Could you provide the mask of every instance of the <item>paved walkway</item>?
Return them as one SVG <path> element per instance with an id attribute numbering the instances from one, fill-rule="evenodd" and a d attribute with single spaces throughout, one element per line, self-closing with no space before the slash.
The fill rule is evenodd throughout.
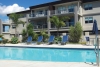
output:
<path id="1" fill-rule="evenodd" d="M 22 61 L 8 60 L 0 60 L 0 67 L 97 67 L 96 64 L 87 63 L 83 63 L 79 62 L 81 63 L 68 62 L 45 62 L 31 61 Z"/>

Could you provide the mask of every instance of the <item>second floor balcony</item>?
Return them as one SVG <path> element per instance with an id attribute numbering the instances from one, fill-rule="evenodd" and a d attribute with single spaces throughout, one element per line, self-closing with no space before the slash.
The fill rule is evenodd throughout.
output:
<path id="1" fill-rule="evenodd" d="M 45 12 L 35 12 L 29 15 L 29 17 L 35 18 L 38 17 L 43 17 L 47 16 L 47 11 L 43 11 Z"/>
<path id="2" fill-rule="evenodd" d="M 63 10 L 58 10 L 58 9 L 51 11 L 50 10 L 50 15 L 58 15 L 65 14 L 74 13 L 74 8 L 68 9 L 67 8 Z"/>
<path id="3" fill-rule="evenodd" d="M 47 24 L 42 24 L 44 25 L 34 25 L 34 29 L 36 30 L 37 29 L 47 29 Z"/>

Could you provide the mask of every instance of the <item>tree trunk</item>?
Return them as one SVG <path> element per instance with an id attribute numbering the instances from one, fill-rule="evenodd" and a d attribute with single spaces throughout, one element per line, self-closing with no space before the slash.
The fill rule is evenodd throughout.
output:
<path id="1" fill-rule="evenodd" d="M 15 37 L 17 37 L 17 33 L 16 35 L 17 31 L 17 28 L 15 28 Z"/>
<path id="2" fill-rule="evenodd" d="M 59 29 L 57 29 L 57 36 L 59 36 Z"/>

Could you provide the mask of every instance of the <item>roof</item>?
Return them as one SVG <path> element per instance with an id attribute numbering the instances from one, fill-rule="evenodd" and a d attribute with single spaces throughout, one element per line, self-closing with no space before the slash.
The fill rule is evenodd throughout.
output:
<path id="1" fill-rule="evenodd" d="M 58 1 L 57 1 L 46 3 L 33 6 L 28 7 L 31 9 L 33 9 L 42 7 L 46 7 L 47 6 L 59 4 L 67 2 L 80 1 L 83 3 L 96 1 L 100 1 L 98 0 L 60 0 Z M 16 12 L 17 14 L 30 12 L 32 10 L 28 10 L 24 11 Z M 8 16 L 12 13 L 8 14 L 6 15 Z"/>
<path id="2" fill-rule="evenodd" d="M 79 0 L 59 0 L 61 1 L 57 1 L 46 3 L 33 6 L 28 7 L 31 9 L 42 7 L 43 7 L 51 5 L 54 5 L 67 2 L 77 1 Z"/>
<path id="3" fill-rule="evenodd" d="M 26 13 L 30 12 L 30 10 L 24 10 L 26 11 L 15 12 L 17 14 Z M 10 14 L 7 14 L 8 17 L 11 13 L 8 13 Z"/>
<path id="4" fill-rule="evenodd" d="M 82 1 L 82 3 L 90 2 L 95 1 L 100 1 L 98 0 L 61 0 L 57 1 L 46 3 L 33 6 L 28 7 L 31 9 L 42 7 L 45 7 L 46 6 L 59 4 L 67 2 L 80 1 Z"/>

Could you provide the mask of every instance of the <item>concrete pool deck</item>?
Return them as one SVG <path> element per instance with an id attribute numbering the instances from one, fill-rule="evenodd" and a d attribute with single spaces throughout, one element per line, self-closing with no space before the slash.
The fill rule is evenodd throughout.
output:
<path id="1" fill-rule="evenodd" d="M 84 48 L 95 49 L 95 46 L 91 45 L 87 45 L 75 44 L 65 44 L 67 45 L 54 44 L 50 45 L 44 44 L 39 45 L 35 44 L 28 44 L 28 45 L 25 43 L 20 43 L 18 44 L 0 44 L 0 46 L 7 46 L 11 47 L 9 46 L 13 47 L 11 46 L 16 47 L 43 47 L 56 48 Z"/>
<path id="2" fill-rule="evenodd" d="M 88 63 L 74 62 L 45 62 L 31 61 L 22 61 L 8 60 L 0 60 L 0 67 L 97 67 L 97 65 L 95 64 Z"/>

